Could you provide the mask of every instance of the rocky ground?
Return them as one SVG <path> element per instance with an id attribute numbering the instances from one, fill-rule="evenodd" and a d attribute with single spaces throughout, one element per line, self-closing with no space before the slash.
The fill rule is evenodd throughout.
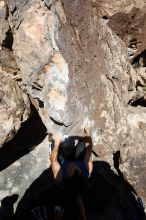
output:
<path id="1" fill-rule="evenodd" d="M 83 135 L 83 123 L 88 119 L 93 121 L 92 135 L 94 144 L 94 150 L 99 157 L 93 159 L 98 162 L 97 173 L 93 179 L 100 174 L 109 188 L 107 195 L 109 195 L 107 209 L 97 213 L 93 218 L 99 217 L 106 220 L 108 214 L 113 219 L 127 219 L 122 213 L 128 213 L 132 210 L 137 210 L 137 200 L 140 195 L 145 205 L 146 201 L 146 125 L 146 44 L 145 40 L 146 24 L 146 4 L 144 0 L 124 0 L 120 1 L 110 0 L 78 0 L 74 1 L 60 0 L 0 0 L 0 131 L 0 197 L 1 203 L 6 196 L 19 195 L 15 208 L 21 206 L 26 191 L 49 166 L 47 132 L 54 132 L 58 131 L 68 135 Z M 38 193 L 40 186 L 44 188 L 49 185 L 46 172 L 42 181 L 37 187 Z M 111 197 L 111 184 L 116 193 Z M 101 186 L 95 181 L 98 191 Z M 101 202 L 95 200 L 98 205 Z"/>

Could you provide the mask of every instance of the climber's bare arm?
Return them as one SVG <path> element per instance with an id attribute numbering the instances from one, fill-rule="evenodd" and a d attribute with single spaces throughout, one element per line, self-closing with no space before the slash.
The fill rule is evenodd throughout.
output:
<path id="1" fill-rule="evenodd" d="M 85 153 L 84 161 L 88 170 L 89 170 L 89 173 L 91 173 L 93 169 L 92 157 L 92 153 L 93 145 L 91 135 L 91 123 L 89 122 L 87 122 L 85 126 L 86 138 L 86 144 L 85 142 L 86 150 L 86 155 Z"/>
<path id="2" fill-rule="evenodd" d="M 55 135 L 54 134 L 53 140 L 54 138 L 55 144 L 53 150 L 52 150 L 50 158 L 51 164 L 53 175 L 55 180 L 58 181 L 60 177 L 60 165 L 57 159 L 58 157 L 59 150 L 59 146 L 61 142 L 61 135 L 59 134 Z"/>

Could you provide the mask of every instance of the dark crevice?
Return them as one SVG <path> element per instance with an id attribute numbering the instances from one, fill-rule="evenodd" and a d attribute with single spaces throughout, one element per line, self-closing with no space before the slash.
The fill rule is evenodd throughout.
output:
<path id="1" fill-rule="evenodd" d="M 11 12 L 12 16 L 15 12 L 16 11 L 17 11 L 16 5 L 13 10 Z"/>
<path id="2" fill-rule="evenodd" d="M 129 45 L 133 44 L 137 44 L 137 40 L 138 39 L 134 38 L 130 40 Z"/>
<path id="3" fill-rule="evenodd" d="M 37 83 L 35 81 L 33 86 L 32 84 L 32 88 L 39 91 L 43 91 L 42 90 L 43 87 Z"/>
<path id="4" fill-rule="evenodd" d="M 139 81 L 137 81 L 136 84 L 136 91 L 138 87 L 143 87 L 142 83 Z"/>
<path id="5" fill-rule="evenodd" d="M 133 59 L 132 64 L 134 68 L 145 67 L 146 67 L 146 50 L 144 50 L 144 51 Z"/>
<path id="6" fill-rule="evenodd" d="M 22 19 L 17 26 L 16 29 L 18 30 L 20 26 L 23 21 Z"/>
<path id="7" fill-rule="evenodd" d="M 36 82 L 34 82 L 35 86 L 41 89 L 44 88 Z"/>
<path id="8" fill-rule="evenodd" d="M 146 99 L 145 101 L 144 97 L 142 97 L 136 100 L 130 99 L 128 103 L 128 105 L 130 105 L 134 107 L 140 106 L 145 107 L 146 107 Z"/>
<path id="9" fill-rule="evenodd" d="M 50 11 L 53 5 L 54 4 L 49 4 L 48 2 L 48 5 L 45 1 L 45 5 L 48 9 Z"/>
<path id="10" fill-rule="evenodd" d="M 56 121 L 55 119 L 50 116 L 50 119 L 56 124 L 60 126 L 65 126 L 65 124 L 61 122 Z"/>
<path id="11" fill-rule="evenodd" d="M 11 28 L 7 31 L 6 36 L 6 37 L 2 44 L 2 47 L 8 48 L 8 49 L 12 50 L 13 42 L 13 34 Z"/>
<path id="12" fill-rule="evenodd" d="M 46 128 L 42 122 L 42 121 L 36 109 L 32 106 L 31 107 L 31 114 L 29 118 L 24 122 L 22 123 L 21 127 L 16 134 L 13 139 L 8 142 L 4 144 L 0 150 L 0 171 L 4 169 L 20 158 L 26 154 L 27 154 L 43 141 L 46 136 L 46 132 L 47 132 Z"/>
<path id="13" fill-rule="evenodd" d="M 112 79 L 115 80 L 119 81 L 119 80 L 116 76 L 112 76 Z"/>
<path id="14" fill-rule="evenodd" d="M 109 19 L 108 16 L 106 16 L 106 15 L 102 17 L 103 19 L 108 20 Z"/>
<path id="15" fill-rule="evenodd" d="M 53 5 L 54 4 L 51 4 L 47 7 L 50 11 L 51 9 Z"/>
<path id="16" fill-rule="evenodd" d="M 133 81 L 131 77 L 129 79 L 128 91 L 133 91 L 134 90 L 133 85 Z"/>
<path id="17" fill-rule="evenodd" d="M 23 79 L 19 78 L 14 80 L 18 81 L 16 82 L 22 82 L 22 80 Z"/>
<path id="18" fill-rule="evenodd" d="M 6 13 L 5 20 L 8 20 L 9 15 L 9 11 L 8 4 L 6 4 Z"/>
<path id="19" fill-rule="evenodd" d="M 44 108 L 44 102 L 38 99 L 37 98 L 39 105 L 40 108 Z"/>
<path id="20" fill-rule="evenodd" d="M 119 150 L 113 153 L 113 155 L 114 165 L 115 169 L 119 169 L 119 165 L 121 161 L 121 159 L 120 150 Z"/>
<path id="21" fill-rule="evenodd" d="M 33 89 L 38 91 L 42 91 L 43 90 L 33 85 L 32 88 Z"/>
<path id="22" fill-rule="evenodd" d="M 129 45 L 128 47 L 132 49 L 137 49 L 137 44 L 141 43 L 136 41 L 138 40 L 135 38 L 134 38 L 130 40 Z"/>

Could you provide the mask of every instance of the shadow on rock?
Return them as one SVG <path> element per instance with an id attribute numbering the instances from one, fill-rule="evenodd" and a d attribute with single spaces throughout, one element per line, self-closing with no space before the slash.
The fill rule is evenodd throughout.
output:
<path id="1" fill-rule="evenodd" d="M 119 175 L 120 182 L 121 182 L 124 187 L 125 193 L 126 191 L 127 199 L 128 197 L 132 204 L 132 207 L 130 203 L 129 209 L 130 208 L 131 209 L 135 209 L 136 211 L 136 212 L 133 217 L 132 215 L 129 217 L 136 219 L 141 219 L 139 218 L 144 219 L 142 218 L 146 219 L 146 214 L 145 216 L 144 209 L 145 209 L 144 204 L 142 200 L 138 195 L 136 191 L 132 185 L 127 181 L 120 169 L 120 165 L 121 159 L 120 150 L 118 150 L 118 151 L 114 153 L 113 158 L 114 162 L 114 166 L 117 171 L 117 172 Z M 137 218 L 134 218 L 134 216 L 137 216 Z M 127 210 L 126 211 L 127 213 Z"/>
<path id="2" fill-rule="evenodd" d="M 103 161 L 95 161 L 94 164 L 94 168 L 90 179 L 88 188 L 82 197 L 85 207 L 87 213 L 88 219 L 95 219 L 99 218 L 101 220 L 131 220 L 129 219 L 141 220 L 145 219 L 144 211 L 142 207 L 134 196 L 132 192 L 127 188 L 121 178 L 112 171 L 109 164 Z M 68 219 L 73 220 L 78 219 L 79 213 L 78 214 L 76 203 L 73 197 L 70 195 L 63 189 L 56 187 L 54 183 L 52 173 L 50 168 L 42 173 L 33 183 L 27 190 L 18 205 L 15 215 L 15 219 L 33 219 L 30 210 L 36 207 L 41 206 L 45 206 L 48 214 L 48 219 L 53 219 L 53 209 L 56 204 L 64 208 L 64 214 L 63 219 Z"/>
<path id="3" fill-rule="evenodd" d="M 33 151 L 34 147 L 40 144 L 46 136 L 46 128 L 42 122 L 40 117 L 38 114 L 36 109 L 32 106 L 31 114 L 27 121 L 23 122 L 21 127 L 18 131 L 14 138 L 10 141 L 4 144 L 0 150 L 0 171 L 1 171 L 26 154 L 28 154 L 32 149 Z"/>
<path id="4" fill-rule="evenodd" d="M 23 197 L 19 203 L 17 207 L 14 219 L 16 220 L 20 219 L 23 220 L 30 219 L 28 220 L 34 219 L 30 211 L 34 208 L 40 206 L 45 206 L 47 210 L 48 219 L 53 219 L 54 215 L 53 210 L 55 206 L 55 205 L 59 205 L 65 209 L 64 219 L 68 219 L 72 220 L 73 219 L 77 219 L 77 212 L 76 210 L 77 208 L 73 198 L 63 189 L 58 188 L 54 183 L 54 181 L 51 168 L 49 168 L 42 173 L 39 178 L 35 180 L 32 184 L 26 191 Z"/>
<path id="5" fill-rule="evenodd" d="M 12 219 L 14 214 L 14 210 L 13 206 L 16 201 L 17 201 L 18 197 L 17 193 L 16 195 L 15 193 L 14 195 L 5 197 L 1 202 L 0 213 L 0 219 L 5 220 L 10 220 Z"/>
<path id="6" fill-rule="evenodd" d="M 122 177 L 117 175 L 112 171 L 110 166 L 107 162 L 103 161 L 97 161 L 96 163 L 95 161 L 96 167 L 96 172 L 97 172 L 103 175 L 107 181 L 111 183 L 115 190 L 115 193 L 113 198 L 111 202 L 104 213 L 102 215 L 101 219 L 106 219 L 107 215 L 109 216 L 107 220 L 128 220 L 132 219 L 139 220 L 145 220 L 146 216 L 144 211 L 144 207 L 139 198 L 134 188 L 128 182 L 123 179 L 123 175 L 122 173 Z"/>

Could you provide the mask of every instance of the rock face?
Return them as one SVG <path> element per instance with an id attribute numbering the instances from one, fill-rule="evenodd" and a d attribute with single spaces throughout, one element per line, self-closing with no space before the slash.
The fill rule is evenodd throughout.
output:
<path id="1" fill-rule="evenodd" d="M 143 40 L 145 35 L 146 17 L 145 10 L 145 6 L 144 9 L 140 10 L 139 8 L 133 8 L 130 13 L 121 13 L 121 12 L 114 15 L 109 18 L 109 26 L 113 29 L 116 34 L 122 38 L 128 48 L 129 55 L 131 59 L 135 58 L 138 55 L 142 53 L 145 49 L 146 42 Z"/>
<path id="2" fill-rule="evenodd" d="M 0 29 L 1 33 L 0 40 L 0 46 L 5 39 L 6 35 L 7 31 L 8 33 L 9 28 L 9 24 L 7 18 L 7 13 L 6 2 L 4 1 L 0 1 Z"/>
<path id="3" fill-rule="evenodd" d="M 1 123 L 0 128 L 0 146 L 14 137 L 21 125 L 28 117 L 30 113 L 30 103 L 27 94 L 23 93 L 18 84 L 17 80 L 19 79 L 18 74 L 19 73 L 15 59 L 15 58 L 11 49 L 13 39 L 11 30 L 9 25 L 8 18 L 8 9 L 5 1 L 0 1 L 0 28 L 1 32 L 0 39 L 0 91 L 0 119 Z"/>
<path id="4" fill-rule="evenodd" d="M 30 105 L 29 100 L 27 94 L 23 93 L 19 87 L 17 82 L 13 80 L 13 78 L 11 75 L 11 71 L 10 74 L 7 70 L 7 72 L 1 68 L 0 71 L 0 119 L 1 123 L 0 128 L 0 145 L 10 140 L 16 133 L 20 127 L 22 122 L 26 120 L 28 118 L 30 111 Z"/>
<path id="5" fill-rule="evenodd" d="M 145 33 L 145 2 L 143 1 L 93 1 L 75 1 L 59 0 L 53 1 L 30 0 L 26 1 L 7 1 L 7 7 L 5 1 L 0 1 L 0 12 L 3 16 L 3 20 L 0 27 L 3 31 L 0 40 L 2 47 L 2 53 L 9 54 L 7 63 L 3 54 L 1 60 L 2 66 L 6 66 L 11 69 L 11 74 L 6 74 L 6 72 L 2 72 L 0 82 L 4 84 L 0 96 L 3 100 L 4 94 L 12 93 L 12 96 L 6 95 L 5 105 L 0 104 L 4 115 L 1 120 L 4 128 L 0 129 L 0 139 L 1 143 L 6 141 L 17 131 L 21 124 L 29 115 L 29 107 L 28 94 L 32 103 L 38 111 L 40 116 L 48 131 L 49 132 L 60 131 L 65 134 L 72 135 L 83 135 L 83 124 L 88 118 L 94 122 L 93 131 L 92 135 L 94 144 L 94 149 L 100 157 L 109 162 L 113 169 L 113 152 L 120 150 L 121 154 L 121 163 L 120 168 L 130 182 L 146 202 L 145 161 L 146 153 L 145 144 L 146 129 L 145 90 L 145 85 L 146 81 L 144 65 L 139 69 L 134 69 L 130 62 L 138 55 L 145 50 L 145 42 L 142 37 Z M 11 45 L 7 44 L 11 37 Z M 4 110 L 9 108 L 9 112 Z M 143 25 L 139 25 L 143 21 Z"/>
<path id="6" fill-rule="evenodd" d="M 18 160 L 6 169 L 1 172 L 0 189 L 0 201 L 7 196 L 9 196 L 15 194 L 19 195 L 18 201 L 17 202 L 21 199 L 25 192 L 28 187 L 32 184 L 34 180 L 40 176 L 44 170 L 48 168 L 48 151 L 47 140 L 46 140 L 40 144 L 37 149 L 36 149 L 32 152 L 30 154 L 26 155 Z"/>
<path id="7" fill-rule="evenodd" d="M 115 74 L 108 71 L 109 67 L 107 63 L 114 63 L 111 53 L 103 59 L 103 54 L 107 48 L 106 35 L 108 34 L 111 39 L 107 40 L 112 48 L 118 55 L 117 62 L 123 62 L 123 67 L 126 64 L 124 68 L 117 64 L 117 69 L 114 70 L 116 75 L 119 74 L 119 80 L 123 90 L 124 88 L 123 97 L 127 95 L 126 87 L 128 87 L 128 60 L 126 61 L 126 50 L 120 39 L 112 34 L 112 32 L 108 29 L 105 21 L 96 19 L 96 10 L 89 5 L 86 5 L 81 9 L 78 5 L 70 5 L 65 2 L 57 2 L 49 8 L 44 2 L 36 1 L 25 5 L 24 12 L 20 14 L 16 25 L 12 21 L 11 28 L 14 32 L 14 41 L 13 48 L 17 63 L 21 71 L 22 77 L 21 87 L 27 91 L 33 100 L 34 104 L 38 110 L 46 127 L 51 132 L 59 128 L 63 133 L 74 134 L 83 134 L 82 127 L 84 121 L 88 118 L 98 122 L 101 126 L 95 124 L 94 133 L 94 142 L 96 143 L 98 138 L 97 135 L 100 129 L 104 129 L 104 120 L 100 117 L 102 112 L 106 94 L 103 88 L 105 84 L 103 75 L 110 75 L 109 79 Z M 84 16 L 85 12 L 90 15 L 91 11 L 95 16 L 90 20 L 89 16 Z M 13 17 L 18 16 L 19 10 L 13 14 Z M 118 44 L 122 44 L 123 49 L 118 49 Z M 121 53 L 123 53 L 123 61 L 121 61 Z M 92 10 L 87 12 L 87 6 Z M 89 28 L 85 28 L 88 22 Z M 112 39 L 117 45 L 113 45 Z M 122 80 L 124 80 L 124 84 L 122 86 Z M 79 11 L 77 15 L 75 11 Z M 111 71 L 113 71 L 111 66 Z"/>

